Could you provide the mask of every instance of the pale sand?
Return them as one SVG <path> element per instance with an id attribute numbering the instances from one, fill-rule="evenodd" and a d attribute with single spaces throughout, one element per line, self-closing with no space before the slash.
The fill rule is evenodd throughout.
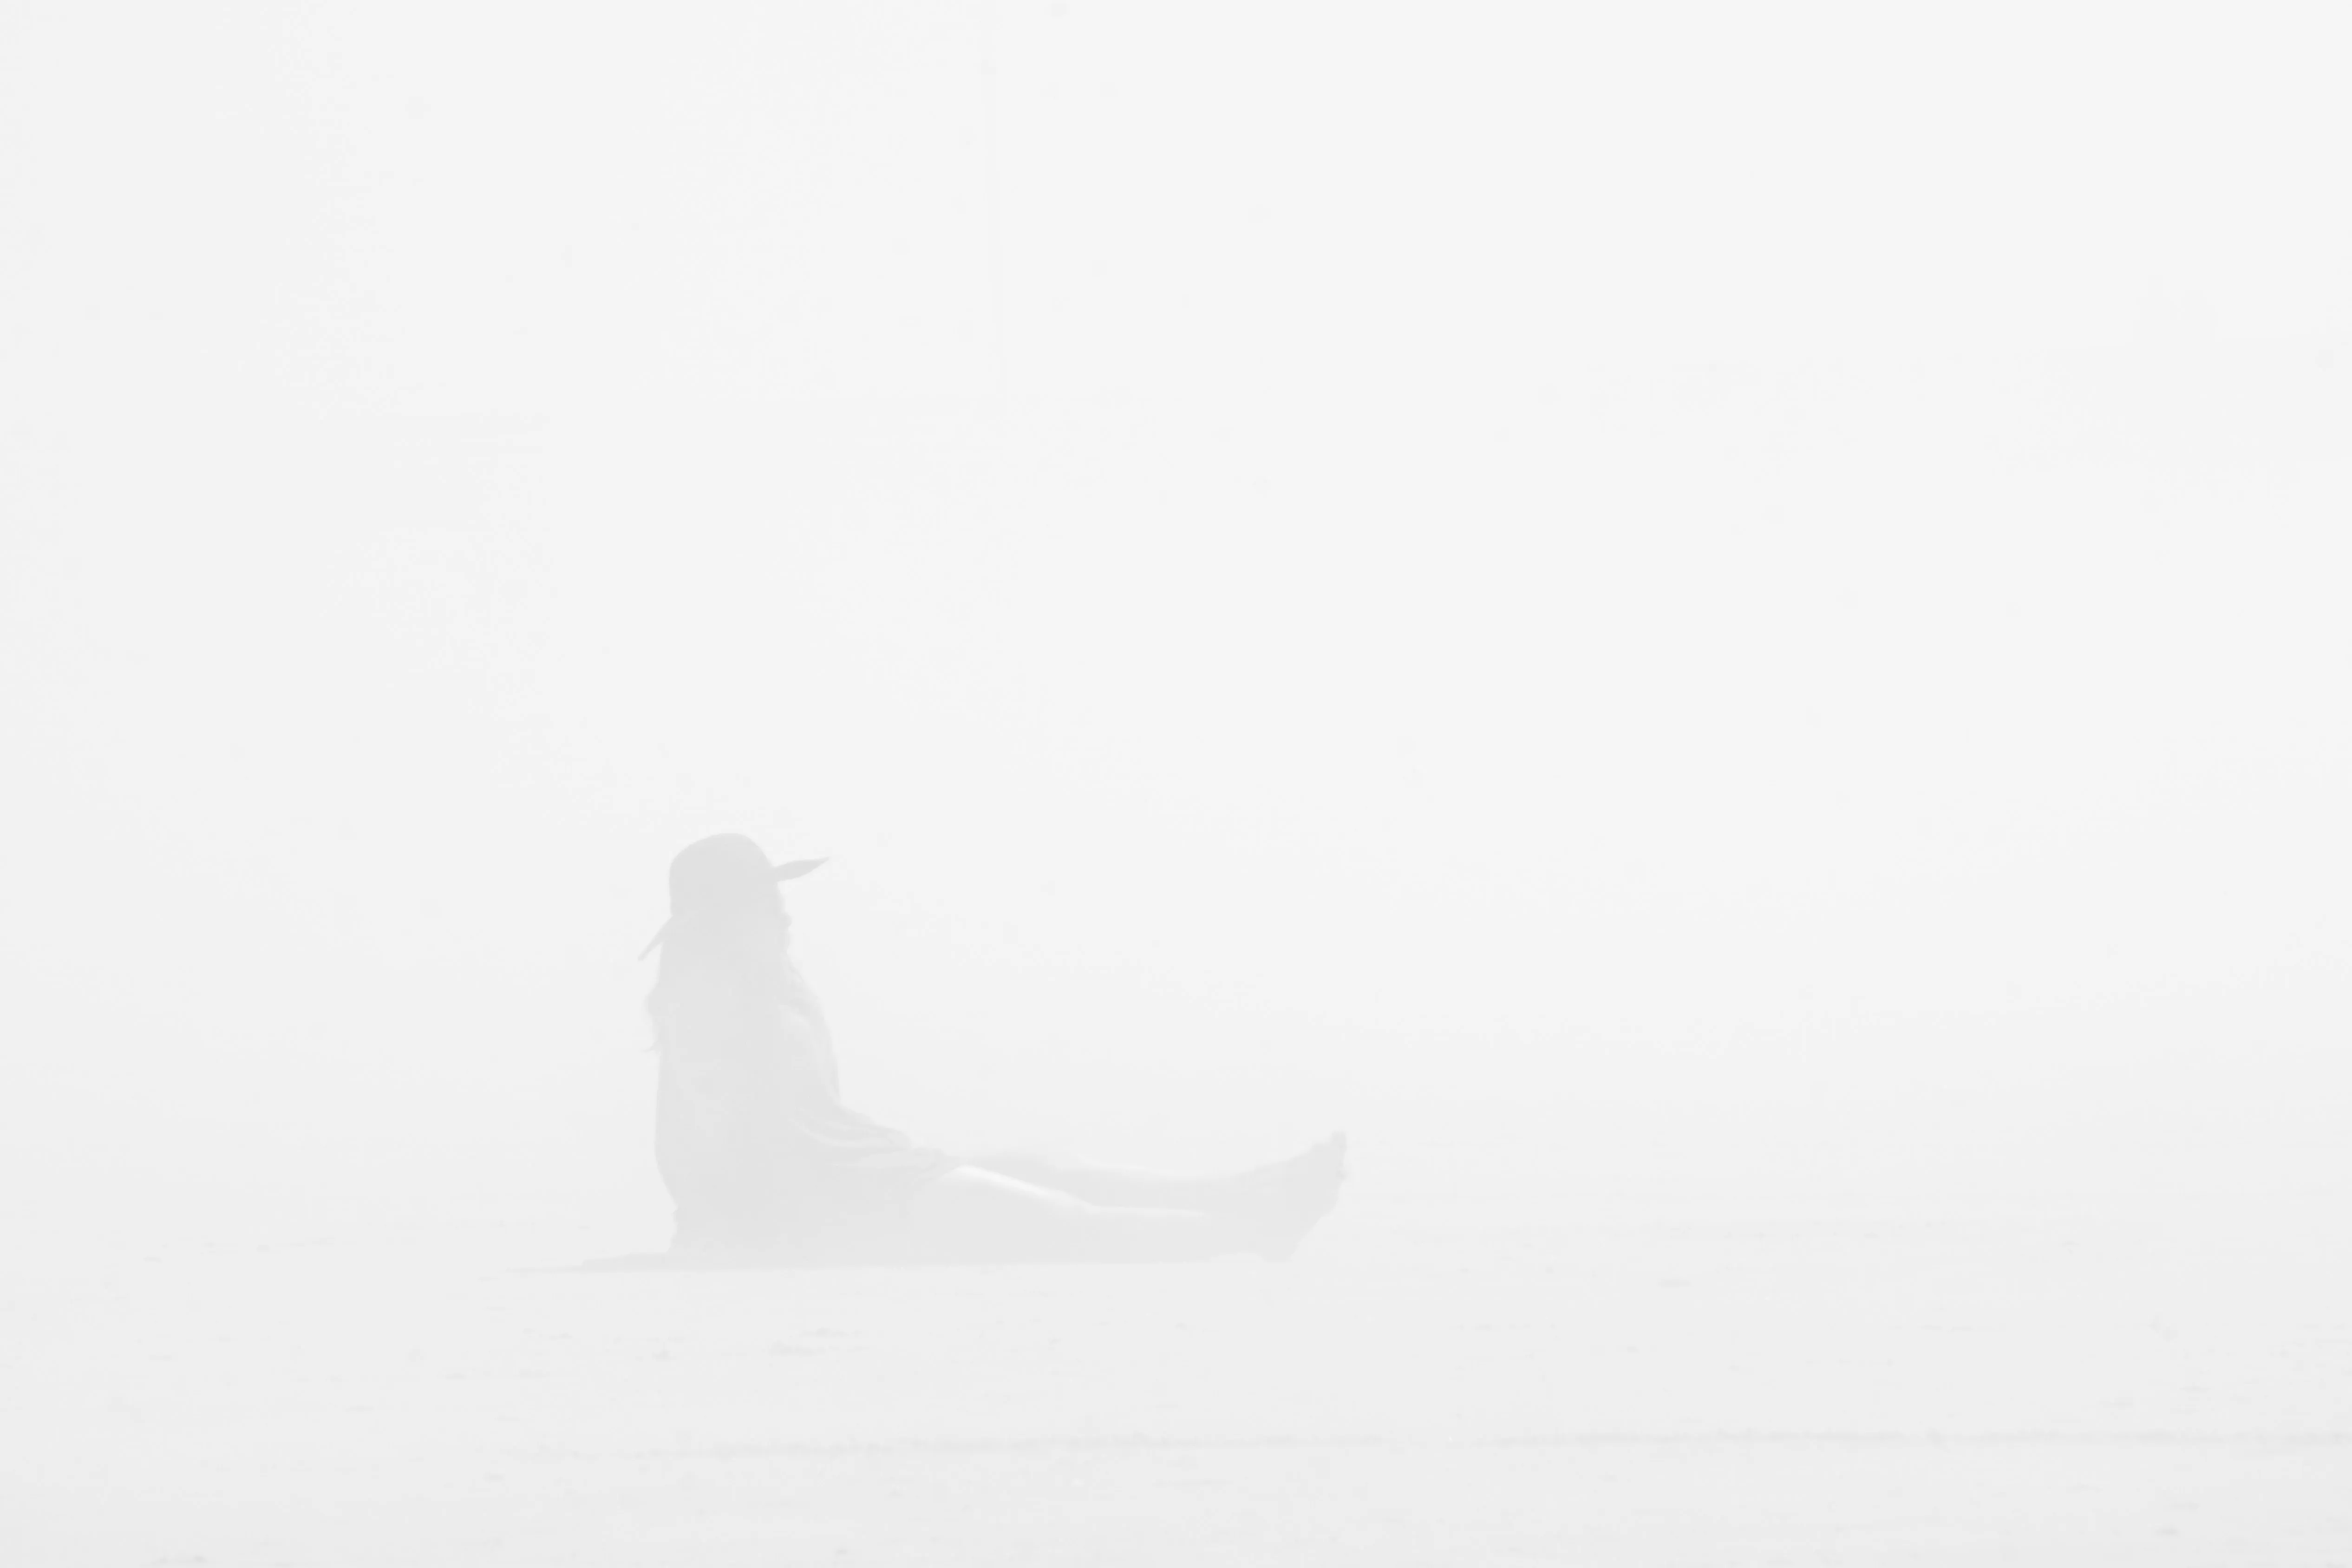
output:
<path id="1" fill-rule="evenodd" d="M 1559 1223 L 1359 1193 L 1297 1262 L 1138 1268 L 595 1273 L 528 1271 L 598 1251 L 593 1227 L 480 1224 L 272 1247 L 190 1242 L 10 1274 L 0 1321 L 0 1560 L 18 1568 L 92 1564 L 780 1564 L 1628 1563 L 2352 1564 L 2352 1316 L 2344 1232 L 2327 1215 L 2202 1209 L 2189 1222 L 2127 1218 Z"/>

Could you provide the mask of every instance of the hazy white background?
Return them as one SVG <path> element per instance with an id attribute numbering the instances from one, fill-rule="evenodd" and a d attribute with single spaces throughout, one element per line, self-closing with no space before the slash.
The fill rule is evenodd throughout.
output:
<path id="1" fill-rule="evenodd" d="M 637 949 L 660 920 L 667 855 L 719 828 L 838 857 L 794 891 L 804 964 L 834 1011 L 853 1099 L 929 1138 L 1031 1137 L 1099 1154 L 1262 1152 L 1346 1123 L 1366 1183 L 1510 1185 L 1574 1204 L 2344 1193 L 2352 766 L 2343 539 L 2352 491 L 2352 110 L 2322 6 L 1017 5 L 96 6 L 14 1 L 0 26 L 0 666 L 7 740 L 0 887 L 11 1063 L 0 1132 L 17 1219 L 100 1229 L 140 1211 L 201 1226 L 416 1198 L 427 1208 L 606 1201 L 660 1242 Z"/>

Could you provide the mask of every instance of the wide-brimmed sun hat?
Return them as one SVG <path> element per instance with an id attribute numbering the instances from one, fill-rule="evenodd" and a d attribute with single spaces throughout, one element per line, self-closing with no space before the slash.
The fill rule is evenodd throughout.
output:
<path id="1" fill-rule="evenodd" d="M 668 873 L 670 917 L 639 954 L 640 960 L 660 946 L 680 914 L 729 913 L 764 906 L 775 883 L 803 876 L 824 863 L 826 857 L 801 858 L 772 862 L 756 842 L 745 835 L 730 833 L 709 837 L 686 847 L 672 859 Z"/>

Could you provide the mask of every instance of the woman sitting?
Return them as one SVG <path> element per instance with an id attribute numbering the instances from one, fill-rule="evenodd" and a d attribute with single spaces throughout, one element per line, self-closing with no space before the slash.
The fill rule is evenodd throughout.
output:
<path id="1" fill-rule="evenodd" d="M 817 859 L 773 864 L 750 837 L 723 834 L 687 847 L 669 867 L 670 919 L 646 951 L 661 950 L 659 979 L 648 1000 L 660 1055 L 656 1160 L 678 1212 L 672 1255 L 825 1262 L 965 1263 L 1185 1260 L 1241 1252 L 1284 1258 L 1334 1203 L 1344 1173 L 1345 1138 L 1336 1136 L 1286 1162 L 1234 1174 L 1193 1177 L 1066 1163 L 1031 1155 L 958 1156 L 923 1146 L 843 1104 L 829 1033 L 814 997 L 788 956 L 789 923 L 777 885 L 815 868 Z"/>

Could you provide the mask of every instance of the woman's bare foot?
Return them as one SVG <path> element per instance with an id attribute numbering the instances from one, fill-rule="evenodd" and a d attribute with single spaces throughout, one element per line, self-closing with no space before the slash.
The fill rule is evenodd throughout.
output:
<path id="1" fill-rule="evenodd" d="M 1336 1205 L 1340 1184 L 1346 1177 L 1347 1136 L 1339 1132 L 1291 1160 L 1255 1175 L 1270 1178 L 1255 1192 L 1253 1216 L 1260 1237 L 1252 1249 L 1271 1260 L 1287 1260 L 1309 1231 Z"/>

